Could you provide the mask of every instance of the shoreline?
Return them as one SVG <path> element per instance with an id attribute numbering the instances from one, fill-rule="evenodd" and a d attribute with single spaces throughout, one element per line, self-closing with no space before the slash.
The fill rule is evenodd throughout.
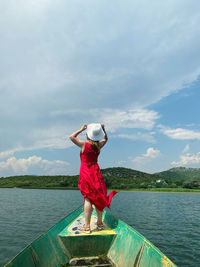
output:
<path id="1" fill-rule="evenodd" d="M 196 189 L 176 188 L 163 188 L 145 189 L 139 189 L 135 188 L 127 189 L 123 189 L 110 188 L 106 189 L 109 191 L 113 191 L 126 192 L 143 192 L 168 193 L 200 193 L 200 189 Z M 2 188 L 9 189 L 39 189 L 56 190 L 79 190 L 79 188 L 74 188 L 70 187 L 66 188 L 60 187 L 30 187 L 32 186 L 27 187 L 23 186 L 25 187 L 1 187 L 0 185 L 0 189 L 4 189 Z"/>

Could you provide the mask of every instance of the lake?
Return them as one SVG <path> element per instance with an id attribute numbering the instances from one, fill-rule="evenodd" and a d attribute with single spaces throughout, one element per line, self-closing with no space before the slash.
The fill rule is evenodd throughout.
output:
<path id="1" fill-rule="evenodd" d="M 183 267 L 196 266 L 200 266 L 200 194 L 180 193 L 134 192 L 119 192 L 113 199 L 111 206 L 111 213 L 116 217 L 126 222 L 143 235 L 156 246 L 177 265 Z M 83 199 L 79 191 L 73 190 L 53 190 L 31 189 L 0 189 L 0 267 L 6 263 L 28 244 L 73 210 L 77 208 L 83 203 Z"/>

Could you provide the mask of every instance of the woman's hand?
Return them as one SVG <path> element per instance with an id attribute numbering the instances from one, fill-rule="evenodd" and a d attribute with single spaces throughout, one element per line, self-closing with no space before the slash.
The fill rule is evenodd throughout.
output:
<path id="1" fill-rule="evenodd" d="M 101 124 L 102 129 L 106 128 L 105 127 L 104 124 Z"/>
<path id="2" fill-rule="evenodd" d="M 84 124 L 81 128 L 80 130 L 83 131 L 87 129 L 87 124 Z"/>

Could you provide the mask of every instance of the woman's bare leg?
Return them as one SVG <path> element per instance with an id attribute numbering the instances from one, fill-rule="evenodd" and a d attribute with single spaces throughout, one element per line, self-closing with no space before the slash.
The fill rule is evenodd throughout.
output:
<path id="1" fill-rule="evenodd" d="M 98 225 L 102 225 L 103 224 L 102 220 L 102 216 L 103 212 L 102 212 L 95 207 L 97 215 L 97 223 Z"/>
<path id="2" fill-rule="evenodd" d="M 92 205 L 89 199 L 87 198 L 85 198 L 84 205 L 85 221 L 85 227 L 90 227 L 90 222 L 92 211 Z"/>

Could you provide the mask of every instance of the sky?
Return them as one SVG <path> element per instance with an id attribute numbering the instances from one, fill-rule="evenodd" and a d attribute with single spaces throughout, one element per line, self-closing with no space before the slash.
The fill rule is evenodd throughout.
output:
<path id="1" fill-rule="evenodd" d="M 200 26 L 200 2 L 195 0 L 170 0 L 166 1 L 154 0 L 100 0 L 29 0 L 1 0 L 0 5 L 1 14 L 0 19 L 0 177 L 31 174 L 38 175 L 67 175 L 78 174 L 80 165 L 79 150 L 70 140 L 69 136 L 83 125 L 96 122 L 104 123 L 109 139 L 99 157 L 100 168 L 117 167 L 126 167 L 150 173 L 154 173 L 178 166 L 200 167 L 200 107 L 199 103 L 200 95 Z M 85 132 L 79 136 L 85 140 Z"/>

